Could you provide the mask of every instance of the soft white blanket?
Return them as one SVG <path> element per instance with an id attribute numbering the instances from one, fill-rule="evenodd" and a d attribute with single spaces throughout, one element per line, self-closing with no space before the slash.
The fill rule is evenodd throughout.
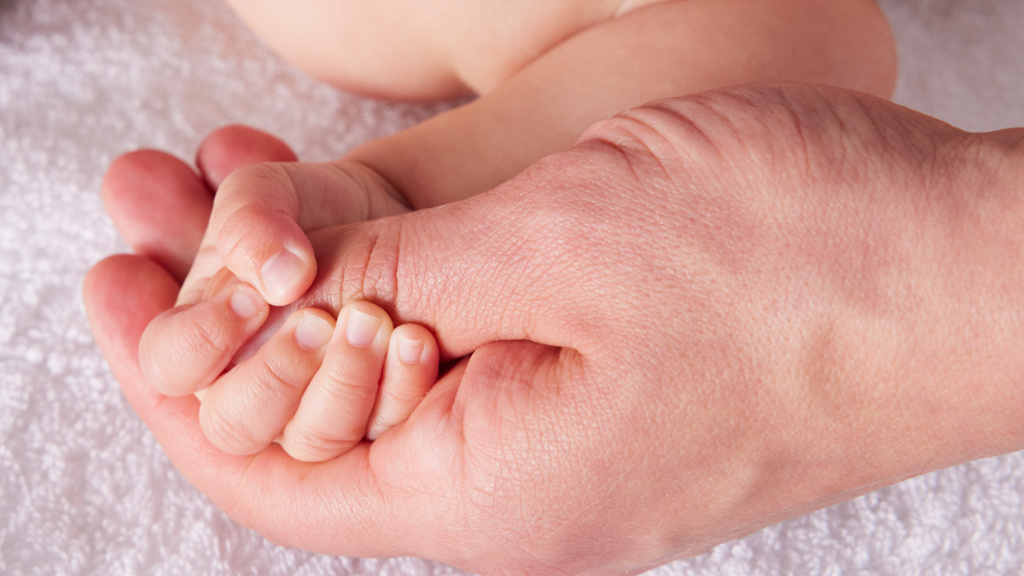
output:
<path id="1" fill-rule="evenodd" d="M 408 559 L 379 561 L 328 557 L 277 547 L 229 521 L 178 475 L 123 398 L 90 336 L 78 290 L 91 263 L 125 248 L 105 216 L 97 192 L 104 167 L 120 152 L 139 147 L 159 147 L 189 157 L 202 135 L 222 124 L 242 121 L 281 135 L 309 160 L 334 158 L 359 142 L 405 127 L 435 112 L 436 108 L 393 105 L 356 98 L 316 84 L 271 55 L 218 2 L 162 0 L 0 0 L 0 574 L 435 574 L 455 571 L 437 563 Z M 1024 572 L 1024 457 L 1014 454 L 935 473 L 764 530 L 699 557 L 660 568 L 660 574 L 1016 574 Z M 1024 3 L 1020 0 L 884 0 L 902 47 L 903 69 L 897 100 L 968 129 L 989 129 L 1024 124 Z"/>

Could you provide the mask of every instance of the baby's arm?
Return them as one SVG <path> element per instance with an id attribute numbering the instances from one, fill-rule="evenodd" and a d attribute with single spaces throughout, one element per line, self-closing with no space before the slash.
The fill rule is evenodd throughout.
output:
<path id="1" fill-rule="evenodd" d="M 895 49 L 885 18 L 872 0 L 678 0 L 650 5 L 582 30 L 538 57 L 478 99 L 400 133 L 364 144 L 337 162 L 286 168 L 255 167 L 228 181 L 219 193 L 210 228 L 220 231 L 211 241 L 227 267 L 277 306 L 294 300 L 310 286 L 317 266 L 306 233 L 334 217 L 303 216 L 303 205 L 323 214 L 321 207 L 329 193 L 362 198 L 366 204 L 420 209 L 463 199 L 498 185 L 537 160 L 571 145 L 590 124 L 624 109 L 659 99 L 743 83 L 778 81 L 817 81 L 888 97 L 895 81 Z M 363 211 L 376 218 L 389 212 L 384 209 Z M 267 202 L 267 196 L 286 196 L 287 202 Z M 290 266 L 267 266 L 271 259 Z M 264 275 L 269 269 L 283 273 Z"/>
<path id="2" fill-rule="evenodd" d="M 647 6 L 579 32 L 561 43 L 476 100 L 391 137 L 374 140 L 353 151 L 347 158 L 367 165 L 402 193 L 414 208 L 435 206 L 474 195 L 504 182 L 535 161 L 570 146 L 591 124 L 622 110 L 662 98 L 679 96 L 737 84 L 760 82 L 801 81 L 829 84 L 889 97 L 895 82 L 896 54 L 886 19 L 872 0 L 678 0 Z"/>

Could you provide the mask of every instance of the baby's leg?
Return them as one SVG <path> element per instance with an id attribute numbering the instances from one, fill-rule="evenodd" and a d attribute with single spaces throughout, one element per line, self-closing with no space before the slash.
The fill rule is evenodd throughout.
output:
<path id="1" fill-rule="evenodd" d="M 437 378 L 439 357 L 437 344 L 430 332 L 418 324 L 394 327 L 388 314 L 370 302 L 355 301 L 342 308 L 336 325 L 331 315 L 312 307 L 291 312 L 278 330 L 252 355 L 220 374 L 251 333 L 250 327 L 265 311 L 265 303 L 235 302 L 237 291 L 249 296 L 256 294 L 249 286 L 228 280 L 215 294 L 201 303 L 160 316 L 147 328 L 140 345 L 140 360 L 145 375 L 162 392 L 177 395 L 195 393 L 201 397 L 200 423 L 211 442 L 229 454 L 254 454 L 276 440 L 298 460 L 321 461 L 343 454 L 365 438 L 373 439 L 408 418 Z"/>
<path id="2" fill-rule="evenodd" d="M 740 84 L 791 81 L 823 83 L 889 98 L 896 80 L 896 47 L 883 13 L 872 0 L 664 0 L 581 29 L 502 80 L 476 100 L 395 135 L 367 143 L 347 156 L 372 168 L 406 196 L 414 208 L 434 206 L 485 191 L 505 181 L 539 159 L 571 146 L 589 126 L 618 112 L 654 101 Z"/>

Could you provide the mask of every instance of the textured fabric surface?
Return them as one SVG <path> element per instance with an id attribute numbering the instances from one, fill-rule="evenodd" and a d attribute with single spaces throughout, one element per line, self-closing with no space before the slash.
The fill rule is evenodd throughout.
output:
<path id="1" fill-rule="evenodd" d="M 283 136 L 307 160 L 334 158 L 358 143 L 415 123 L 441 108 L 385 104 L 357 98 L 318 85 L 275 58 L 253 38 L 219 2 L 159 0 L 0 0 L 0 574 L 386 574 L 419 575 L 458 572 L 441 564 L 412 559 L 368 560 L 329 557 L 278 547 L 229 521 L 178 475 L 122 397 L 89 332 L 79 294 L 81 281 L 90 264 L 124 248 L 103 211 L 97 191 L 104 169 L 117 154 L 138 147 L 159 147 L 188 158 L 204 133 L 229 122 L 245 122 Z M 657 574 L 1020 574 L 1024 568 L 1024 459 L 1016 453 L 927 475 L 846 503 L 774 526 L 696 558 L 657 569 Z M 987 129 L 1024 124 L 1024 3 L 1019 0 L 884 0 L 901 45 L 904 65 L 896 100 L 968 129 Z"/>

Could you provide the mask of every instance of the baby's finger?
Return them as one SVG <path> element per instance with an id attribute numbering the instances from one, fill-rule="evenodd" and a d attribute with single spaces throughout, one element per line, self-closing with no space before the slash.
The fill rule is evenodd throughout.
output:
<path id="1" fill-rule="evenodd" d="M 330 459 L 349 450 L 364 438 L 368 419 L 373 407 L 392 330 L 392 323 L 387 313 L 375 305 L 363 300 L 347 305 L 340 313 L 337 328 L 321 367 L 309 385 L 292 420 L 285 428 L 281 441 L 282 446 L 294 458 L 305 461 L 321 461 Z"/>
<path id="2" fill-rule="evenodd" d="M 233 173 L 223 182 L 218 190 L 208 230 L 207 242 L 212 243 L 226 266 L 241 279 L 257 288 L 265 300 L 272 305 L 281 306 L 289 304 L 303 294 L 313 281 L 316 273 L 316 263 L 312 247 L 299 223 L 299 198 L 289 171 L 280 164 L 267 163 L 245 167 Z"/>
<path id="3" fill-rule="evenodd" d="M 239 364 L 219 379 L 204 395 L 200 412 L 200 423 L 208 439 L 221 450 L 234 455 L 247 455 L 261 451 L 277 438 L 295 413 L 303 393 L 319 367 L 334 330 L 334 320 L 328 313 L 316 309 L 303 309 L 290 315 L 280 330 L 263 345 L 255 355 Z"/>
<path id="4" fill-rule="evenodd" d="M 366 432 L 366 439 L 374 440 L 389 429 L 407 419 L 437 381 L 439 362 L 438 346 L 434 337 L 425 327 L 415 324 L 406 324 L 396 328 L 391 337 L 378 395 Z"/>
<path id="5" fill-rule="evenodd" d="M 161 393 L 171 396 L 184 396 L 205 388 L 217 378 L 229 363 L 235 353 L 259 328 L 267 317 L 270 308 L 252 287 L 242 284 L 233 284 L 207 300 L 194 305 L 177 307 L 163 313 L 150 322 L 141 338 L 139 356 L 141 369 L 148 382 Z"/>

